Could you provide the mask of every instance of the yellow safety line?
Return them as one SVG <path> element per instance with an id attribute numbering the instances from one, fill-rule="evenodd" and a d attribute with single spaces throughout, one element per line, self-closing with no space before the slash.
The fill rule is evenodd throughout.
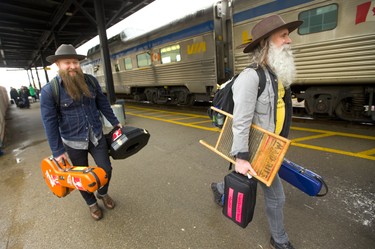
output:
<path id="1" fill-rule="evenodd" d="M 206 123 L 210 123 L 213 121 L 209 120 L 204 120 L 202 121 L 192 122 L 188 124 L 193 124 Z"/>
<path id="2" fill-rule="evenodd" d="M 329 131 L 329 133 L 333 134 L 333 135 L 349 137 L 364 139 L 375 140 L 375 136 L 368 136 L 364 135 L 354 134 L 339 132 L 335 132 Z M 314 129 L 298 127 L 293 127 L 292 125 L 291 129 L 293 130 L 306 131 L 318 133 L 327 133 L 327 131 L 323 130 Z"/>
<path id="3" fill-rule="evenodd" d="M 126 114 L 135 116 L 145 118 L 161 121 L 194 128 L 216 132 L 220 132 L 220 129 L 215 127 L 206 127 L 197 125 L 195 124 L 210 122 L 212 121 L 205 115 L 190 114 L 184 113 L 167 111 L 161 110 L 157 110 L 149 108 L 135 107 L 131 106 L 131 107 L 126 108 Z M 291 130 L 301 131 L 305 131 L 317 133 L 324 133 L 320 134 L 298 138 L 292 140 L 291 145 L 304 148 L 322 151 L 339 154 L 356 157 L 372 160 L 375 160 L 375 156 L 370 156 L 375 153 L 375 148 L 368 150 L 356 153 L 339 150 L 328 148 L 305 144 L 299 143 L 297 142 L 313 139 L 326 137 L 333 136 L 340 136 L 371 140 L 375 140 L 375 136 L 368 136 L 364 135 L 354 134 L 339 132 L 335 132 L 323 130 L 306 128 L 300 127 L 296 127 L 292 126 Z M 177 120 L 184 120 L 191 118 L 203 118 L 208 120 L 189 123 L 178 122 Z M 182 118 L 170 119 L 164 119 L 159 117 L 171 115 L 176 115 L 187 116 Z M 149 116 L 144 114 L 147 113 L 150 115 L 155 114 L 167 114 L 160 116 Z M 128 111 L 134 109 L 135 112 Z"/>
<path id="4" fill-rule="evenodd" d="M 192 114 L 183 113 L 179 112 L 174 112 L 161 110 L 157 110 L 149 108 L 133 107 L 132 105 L 131 109 L 141 110 L 145 110 L 157 112 L 169 113 L 175 115 L 187 116 L 203 118 L 209 118 L 206 115 Z M 127 111 L 126 112 L 127 114 Z"/>
<path id="5" fill-rule="evenodd" d="M 307 136 L 299 138 L 292 139 L 292 142 L 297 142 L 309 140 L 314 139 L 327 137 L 336 135 L 330 132 L 329 133 L 317 135 L 309 136 Z"/>
<path id="6" fill-rule="evenodd" d="M 149 114 L 155 117 L 164 117 L 173 116 L 175 115 L 164 113 L 166 114 L 160 113 L 151 113 L 153 114 Z"/>
<path id="7" fill-rule="evenodd" d="M 358 152 L 358 154 L 368 155 L 372 155 L 375 154 L 375 148 L 372 149 L 364 151 Z"/>
<path id="8" fill-rule="evenodd" d="M 164 119 L 156 117 L 148 116 L 140 114 L 138 114 L 130 112 L 125 113 L 127 114 L 139 117 L 151 119 L 166 122 L 176 124 L 189 127 L 206 130 L 211 131 L 219 132 L 220 131 L 219 129 L 215 127 L 211 128 L 202 126 L 197 126 L 197 125 L 180 122 L 177 121 Z"/>
<path id="9" fill-rule="evenodd" d="M 295 143 L 292 141 L 291 145 L 299 147 L 311 149 L 316 150 L 333 153 L 339 154 L 356 157 L 372 160 L 375 160 L 375 156 L 370 156 L 360 153 L 356 153 L 339 150 L 328 148 L 321 147 L 317 146 L 304 144 L 296 143 Z"/>
<path id="10" fill-rule="evenodd" d="M 173 121 L 179 120 L 183 120 L 195 118 L 196 117 L 192 117 L 188 116 L 190 117 L 185 117 L 179 118 L 169 119 L 171 120 L 175 120 Z"/>
<path id="11" fill-rule="evenodd" d="M 155 112 L 145 111 L 137 111 L 136 109 L 136 113 L 141 114 L 148 115 L 155 114 Z M 129 112 L 127 111 L 124 113 L 126 114 Z"/>

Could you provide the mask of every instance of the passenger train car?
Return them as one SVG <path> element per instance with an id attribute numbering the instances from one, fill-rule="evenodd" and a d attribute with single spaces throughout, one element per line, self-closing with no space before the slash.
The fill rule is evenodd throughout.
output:
<path id="1" fill-rule="evenodd" d="M 375 1 L 359 0 L 274 0 L 224 0 L 216 3 L 211 7 L 138 37 L 128 40 L 124 39 L 124 33 L 109 40 L 115 92 L 129 94 L 138 100 L 147 100 L 157 103 L 171 102 L 182 104 L 189 104 L 196 100 L 208 101 L 216 89 L 216 85 L 224 82 L 230 77 L 244 69 L 250 62 L 250 56 L 235 48 L 251 40 L 250 29 L 264 17 L 276 13 L 282 16 L 287 22 L 299 19 L 304 21 L 303 25 L 291 34 L 297 70 L 297 79 L 292 85 L 292 90 L 297 101 L 303 101 L 307 112 L 311 115 L 335 116 L 345 120 L 365 122 L 375 122 Z M 89 50 L 87 61 L 82 64 L 83 70 L 97 76 L 104 88 L 102 67 L 100 63 L 100 53 L 98 46 Z"/>
<path id="2" fill-rule="evenodd" d="M 215 43 L 214 27 L 213 8 L 208 8 L 157 29 L 135 38 L 128 40 L 124 32 L 110 39 L 109 46 L 116 95 L 120 93 L 130 94 L 137 100 L 146 100 L 156 103 L 170 102 L 180 104 L 188 104 L 197 100 L 208 101 L 215 88 L 220 76 L 216 69 L 218 61 L 216 57 L 222 50 Z M 83 70 L 96 76 L 104 88 L 103 68 L 100 61 L 100 48 L 96 46 L 88 51 L 88 60 L 82 64 Z"/>

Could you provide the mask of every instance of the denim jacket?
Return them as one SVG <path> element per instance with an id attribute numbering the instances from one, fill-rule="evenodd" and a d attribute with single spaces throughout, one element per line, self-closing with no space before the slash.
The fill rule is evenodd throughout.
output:
<path id="1" fill-rule="evenodd" d="M 234 104 L 232 129 L 233 133 L 233 142 L 231 152 L 231 154 L 241 159 L 249 160 L 249 138 L 250 126 L 253 123 L 271 132 L 275 131 L 278 88 L 277 76 L 268 68 L 264 68 L 266 77 L 266 85 L 264 90 L 261 95 L 257 98 L 259 78 L 255 70 L 247 67 L 237 78 L 232 87 Z M 291 124 L 292 110 L 291 93 L 290 88 L 285 90 L 285 94 L 284 98 L 286 114 L 282 130 L 280 135 L 287 138 Z"/>
<path id="2" fill-rule="evenodd" d="M 95 136 L 98 137 L 102 134 L 102 123 L 100 119 L 100 112 L 104 115 L 109 122 L 114 126 L 120 124 L 117 118 L 114 114 L 109 102 L 106 97 L 102 92 L 98 81 L 93 77 L 96 89 L 89 83 L 88 84 L 93 97 L 91 98 L 83 96 L 79 101 L 74 101 L 65 91 L 60 77 L 56 76 L 59 83 L 59 92 L 60 104 L 58 107 L 53 96 L 51 83 L 48 83 L 42 88 L 40 102 L 41 112 L 41 116 L 47 137 L 53 156 L 57 157 L 64 153 L 65 151 L 61 137 L 70 141 L 89 141 L 89 127 L 91 128 Z"/>

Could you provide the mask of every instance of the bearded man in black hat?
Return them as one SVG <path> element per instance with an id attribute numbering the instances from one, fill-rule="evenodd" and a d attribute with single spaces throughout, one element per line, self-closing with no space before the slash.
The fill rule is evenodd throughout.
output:
<path id="1" fill-rule="evenodd" d="M 252 63 L 255 63 L 264 70 L 266 77 L 265 89 L 257 99 L 259 79 L 256 71 L 252 68 L 247 68 L 241 72 L 235 81 L 232 87 L 234 104 L 232 129 L 233 133 L 233 141 L 231 153 L 236 158 L 235 171 L 244 175 L 250 172 L 251 175 L 257 175 L 249 162 L 250 157 L 249 148 L 249 133 L 251 124 L 253 123 L 269 131 L 287 138 L 290 129 L 292 113 L 291 91 L 290 86 L 294 79 L 295 73 L 295 68 L 294 61 L 290 45 L 292 41 L 289 34 L 301 25 L 303 21 L 297 21 L 286 23 L 279 15 L 273 15 L 264 19 L 255 25 L 251 32 L 253 40 L 250 43 L 240 46 L 244 53 L 251 53 L 252 59 Z M 294 248 L 290 242 L 284 227 L 283 214 L 283 209 L 285 201 L 285 196 L 282 184 L 277 174 L 272 184 L 269 188 L 264 184 L 259 182 L 264 192 L 266 214 L 268 219 L 271 235 L 270 244 L 271 248 L 282 249 L 280 248 L 290 249 Z M 210 184 L 214 194 L 214 199 L 217 204 L 222 205 L 221 201 L 224 190 L 224 182 Z"/>
<path id="2" fill-rule="evenodd" d="M 75 49 L 71 44 L 63 44 L 56 50 L 55 55 L 48 56 L 46 59 L 51 63 L 55 63 L 59 69 L 58 74 L 52 81 L 48 83 L 42 88 L 40 101 L 42 121 L 44 126 L 53 157 L 58 161 L 67 160 L 69 156 L 73 166 L 88 166 L 88 153 L 90 153 L 97 165 L 105 170 L 109 182 L 97 191 L 97 198 L 102 199 L 104 206 L 108 209 L 112 209 L 116 206 L 112 198 L 108 194 L 108 189 L 111 177 L 112 171 L 111 163 L 109 157 L 107 143 L 102 131 L 102 123 L 100 119 L 100 111 L 112 125 L 123 127 L 114 114 L 109 102 L 106 97 L 102 92 L 99 83 L 93 76 L 84 74 L 81 69 L 79 61 L 86 57 L 78 54 Z M 89 207 L 91 216 L 96 220 L 100 220 L 103 216 L 102 211 L 97 202 L 95 195 L 84 191 L 79 191 Z M 57 82 L 58 88 L 54 88 L 51 82 Z M 56 99 L 56 95 L 56 91 L 58 95 Z"/>

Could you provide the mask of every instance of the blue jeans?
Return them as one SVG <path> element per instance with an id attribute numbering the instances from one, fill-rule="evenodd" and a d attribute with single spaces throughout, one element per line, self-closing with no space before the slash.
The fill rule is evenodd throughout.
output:
<path id="1" fill-rule="evenodd" d="M 285 196 L 282 184 L 280 178 L 277 173 L 272 184 L 269 188 L 264 184 L 259 182 L 259 184 L 262 188 L 264 194 L 266 214 L 272 236 L 277 243 L 286 243 L 289 241 L 288 236 L 286 232 L 284 227 L 283 214 L 283 209 L 285 201 Z M 224 181 L 217 184 L 218 191 L 221 193 L 224 193 Z"/>
<path id="2" fill-rule="evenodd" d="M 108 183 L 101 188 L 97 190 L 99 195 L 103 195 L 107 194 L 112 172 L 112 168 L 111 163 L 109 158 L 108 149 L 105 137 L 104 136 L 98 141 L 98 145 L 95 147 L 90 141 L 89 143 L 88 150 L 82 150 L 74 149 L 68 146 L 65 146 L 68 154 L 73 166 L 88 166 L 88 153 L 90 153 L 98 167 L 103 168 L 107 175 L 108 179 Z M 97 202 L 95 195 L 93 193 L 89 193 L 85 191 L 80 191 L 82 196 L 88 205 L 91 205 Z"/>

